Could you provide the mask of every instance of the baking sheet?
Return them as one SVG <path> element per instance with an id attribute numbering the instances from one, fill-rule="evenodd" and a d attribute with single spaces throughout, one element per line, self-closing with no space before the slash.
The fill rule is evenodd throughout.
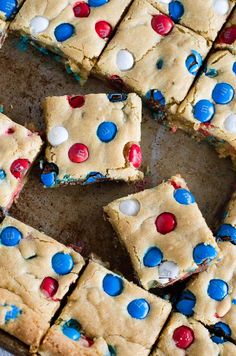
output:
<path id="1" fill-rule="evenodd" d="M 179 173 L 186 179 L 190 188 L 195 195 L 204 216 L 208 223 L 212 227 L 219 213 L 228 199 L 234 188 L 235 174 L 232 170 L 231 161 L 219 159 L 213 148 L 205 143 L 198 144 L 182 132 L 171 133 L 154 121 L 149 111 L 144 109 L 143 113 L 142 136 L 142 145 L 144 156 L 143 169 L 148 173 L 144 184 L 127 185 L 126 183 L 107 183 L 83 187 L 75 186 L 45 190 L 39 181 L 39 171 L 37 167 L 33 169 L 28 182 L 21 194 L 17 204 L 12 207 L 10 214 L 14 217 L 40 230 L 65 244 L 75 243 L 81 240 L 85 241 L 88 251 L 93 252 L 103 260 L 109 262 L 112 269 L 119 271 L 129 279 L 133 279 L 132 268 L 128 256 L 120 244 L 108 222 L 104 221 L 102 207 L 113 200 L 141 189 L 154 186 L 172 175 Z M 108 92 L 112 89 L 92 77 L 82 89 L 72 76 L 66 74 L 61 64 L 57 63 L 51 58 L 41 54 L 31 47 L 24 51 L 17 49 L 18 40 L 13 37 L 9 37 L 0 53 L 1 86 L 0 93 L 0 104 L 4 104 L 4 112 L 11 118 L 17 122 L 43 131 L 44 127 L 40 103 L 41 98 L 52 95 L 79 94 Z M 15 339 L 1 332 L 0 337 L 0 345 L 16 355 L 27 355 L 27 349 Z"/>

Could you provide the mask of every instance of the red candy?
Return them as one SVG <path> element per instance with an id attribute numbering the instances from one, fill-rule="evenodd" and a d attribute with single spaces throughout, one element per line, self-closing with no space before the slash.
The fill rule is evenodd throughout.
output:
<path id="1" fill-rule="evenodd" d="M 92 346 L 94 343 L 94 341 L 90 338 L 86 336 L 82 336 L 81 339 L 82 342 L 84 347 L 88 347 L 88 348 Z"/>
<path id="2" fill-rule="evenodd" d="M 178 184 L 174 181 L 169 182 L 171 183 L 171 184 L 174 188 L 175 189 L 180 189 L 181 187 L 182 186 Z"/>
<path id="3" fill-rule="evenodd" d="M 30 162 L 26 159 L 18 159 L 14 161 L 13 162 L 11 165 L 10 170 L 13 176 L 18 179 L 22 178 L 26 173 L 29 168 L 30 164 Z"/>
<path id="4" fill-rule="evenodd" d="M 79 96 L 68 96 L 67 98 L 70 106 L 75 109 L 75 108 L 79 108 L 83 106 L 85 102 L 85 97 L 81 95 L 77 95 Z"/>
<path id="5" fill-rule="evenodd" d="M 123 81 L 122 78 L 121 78 L 117 75 L 112 75 L 109 79 L 110 82 L 112 86 L 118 89 L 123 89 L 125 86 Z"/>
<path id="6" fill-rule="evenodd" d="M 185 349 L 189 348 L 194 341 L 194 333 L 192 329 L 186 326 L 181 326 L 176 329 L 175 330 L 173 334 L 173 339 L 177 347 L 181 349 Z"/>
<path id="7" fill-rule="evenodd" d="M 134 168 L 139 168 L 141 166 L 142 162 L 142 152 L 140 146 L 139 146 L 136 144 L 132 144 L 129 150 L 128 154 L 128 158 L 129 162 L 133 165 Z"/>
<path id="8" fill-rule="evenodd" d="M 87 146 L 81 143 L 77 143 L 70 147 L 68 154 L 70 160 L 75 163 L 81 163 L 87 160 L 89 156 L 89 152 Z"/>
<path id="9" fill-rule="evenodd" d="M 104 21 L 100 21 L 95 24 L 95 29 L 99 37 L 105 39 L 110 37 L 112 32 L 112 27 L 108 22 Z"/>
<path id="10" fill-rule="evenodd" d="M 45 277 L 42 282 L 40 288 L 44 295 L 48 298 L 52 298 L 56 293 L 58 289 L 59 285 L 58 281 L 51 277 Z"/>
<path id="11" fill-rule="evenodd" d="M 161 214 L 156 218 L 155 224 L 158 232 L 164 235 L 169 233 L 173 231 L 176 228 L 177 224 L 175 216 L 171 213 L 167 212 L 165 212 Z"/>
<path id="12" fill-rule="evenodd" d="M 157 15 L 153 16 L 151 23 L 153 30 L 159 34 L 159 35 L 164 36 L 168 35 L 170 33 L 174 26 L 174 24 L 170 17 L 160 14 L 161 15 Z"/>
<path id="13" fill-rule="evenodd" d="M 232 27 L 225 28 L 221 33 L 217 42 L 219 43 L 232 44 L 236 41 L 236 26 L 230 26 Z"/>
<path id="14" fill-rule="evenodd" d="M 83 18 L 84 17 L 88 17 L 90 13 L 90 9 L 89 5 L 85 2 L 77 2 L 73 7 L 74 16 L 77 17 Z"/>

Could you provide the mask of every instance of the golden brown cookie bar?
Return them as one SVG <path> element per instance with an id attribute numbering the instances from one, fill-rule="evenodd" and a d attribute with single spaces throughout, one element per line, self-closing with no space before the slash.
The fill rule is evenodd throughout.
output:
<path id="1" fill-rule="evenodd" d="M 4 115 L 0 113 L 0 188 L 0 209 L 4 211 L 4 212 L 10 208 L 15 198 L 16 199 L 24 185 L 24 179 L 38 154 L 42 145 L 42 141 L 38 134 L 30 131 L 26 128 L 14 122 Z"/>
<path id="2" fill-rule="evenodd" d="M 28 36 L 40 45 L 53 51 L 65 58 L 73 71 L 80 75 L 81 83 L 86 80 L 97 59 L 101 53 L 106 44 L 108 39 L 112 36 L 113 31 L 131 0 L 90 0 L 86 1 L 68 0 L 27 0 L 11 26 L 11 30 L 16 31 L 22 35 Z"/>
<path id="3" fill-rule="evenodd" d="M 202 273 L 188 285 L 186 290 L 182 294 L 176 305 L 177 310 L 187 316 L 191 316 L 206 325 L 213 326 L 213 328 L 228 337 L 232 337 L 236 341 L 236 321 L 235 317 L 236 313 L 236 246 L 228 241 L 226 241 L 219 244 L 222 256 L 222 260 L 218 264 L 210 266 L 207 271 Z"/>
<path id="4" fill-rule="evenodd" d="M 231 156 L 234 164 L 236 163 L 236 145 L 235 141 L 236 135 L 236 97 L 235 93 L 236 87 L 236 57 L 227 51 L 218 51 L 211 55 L 207 62 L 205 70 L 196 82 L 183 102 L 178 109 L 178 114 L 169 118 L 171 126 L 179 127 L 193 135 L 198 139 L 205 140 L 214 145 L 220 156 L 221 157 Z"/>
<path id="5" fill-rule="evenodd" d="M 52 97 L 46 98 L 44 105 L 45 118 L 48 143 L 46 151 L 46 157 L 47 163 L 41 176 L 41 179 L 45 187 L 53 187 L 58 185 L 75 184 L 88 184 L 101 181 L 114 180 L 135 181 L 143 178 L 143 173 L 138 170 L 141 164 L 142 158 L 141 150 L 139 144 L 141 137 L 141 99 L 135 94 L 91 94 L 83 96 L 74 96 Z"/>
<path id="6" fill-rule="evenodd" d="M 209 45 L 203 37 L 180 25 L 175 25 L 169 17 L 161 13 L 145 0 L 135 0 L 131 6 L 127 14 L 119 26 L 115 35 L 108 45 L 100 58 L 96 67 L 97 76 L 105 77 L 113 83 L 121 84 L 136 92 L 146 100 L 151 107 L 163 110 L 167 109 L 174 113 L 178 105 L 185 97 L 209 49 Z"/>
<path id="7" fill-rule="evenodd" d="M 144 288 L 148 289 L 156 287 L 164 287 L 197 272 L 201 271 L 214 260 L 219 258 L 217 244 L 200 211 L 193 195 L 188 189 L 184 180 L 179 176 L 175 176 L 168 181 L 163 183 L 156 187 L 116 200 L 105 207 L 104 210 L 107 215 L 109 220 L 128 252 L 132 261 L 134 268 Z"/>
<path id="8" fill-rule="evenodd" d="M 144 356 L 149 354 L 151 348 L 158 336 L 171 310 L 171 305 L 166 301 L 156 296 L 151 294 L 110 271 L 99 264 L 91 261 L 80 278 L 77 287 L 69 298 L 67 304 L 60 315 L 55 326 L 53 326 L 41 347 L 47 356 L 47 348 L 52 349 L 50 355 L 54 355 L 55 350 L 60 350 L 63 345 L 68 345 L 68 349 L 73 351 L 75 355 L 80 354 L 81 346 L 86 338 L 97 338 L 101 337 L 106 340 L 109 348 L 109 355 L 124 356 Z M 54 349 L 50 346 L 54 343 Z M 51 341 L 56 339 L 55 343 Z"/>
<path id="9" fill-rule="evenodd" d="M 179 313 L 174 313 L 168 323 L 161 335 L 157 345 L 151 356 L 180 356 L 184 355 L 189 356 L 197 356 L 201 355 L 208 356 L 231 356 L 236 354 L 236 346 L 232 343 L 214 335 L 211 338 L 209 331 L 200 323 L 191 318 L 187 318 Z"/>
<path id="10" fill-rule="evenodd" d="M 218 38 L 215 43 L 215 48 L 220 49 L 227 49 L 231 51 L 235 56 L 236 54 L 236 7 L 229 19 L 220 33 Z"/>
<path id="11" fill-rule="evenodd" d="M 70 286 L 77 278 L 80 271 L 84 264 L 83 258 L 77 253 L 42 233 L 10 217 L 6 217 L 0 226 L 0 271 L 1 275 L 0 284 L 0 328 L 16 337 L 31 347 L 32 352 L 36 349 L 39 344 L 41 339 L 49 327 L 51 319 L 60 305 L 61 300 L 67 292 Z"/>
<path id="12" fill-rule="evenodd" d="M 235 3 L 235 0 L 197 0 L 193 5 L 193 0 L 149 0 L 150 3 L 159 10 L 164 13 L 170 16 L 174 22 L 179 23 L 184 26 L 189 28 L 206 38 L 207 40 L 214 41 L 219 31 L 222 27 L 230 13 Z"/>

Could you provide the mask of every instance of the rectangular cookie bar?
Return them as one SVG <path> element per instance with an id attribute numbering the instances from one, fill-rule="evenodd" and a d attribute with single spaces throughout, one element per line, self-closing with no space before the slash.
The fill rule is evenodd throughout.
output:
<path id="1" fill-rule="evenodd" d="M 183 315 L 178 313 L 174 313 L 168 323 L 161 335 L 157 345 L 151 356 L 179 356 L 186 355 L 197 356 L 201 355 L 218 356 L 231 356 L 236 354 L 236 345 L 228 341 L 221 337 L 214 335 L 211 336 L 208 330 L 199 322 L 191 318 L 187 318 Z"/>
<path id="2" fill-rule="evenodd" d="M 129 254 L 135 270 L 144 288 L 148 289 L 156 287 L 164 287 L 177 281 L 185 278 L 194 273 L 201 271 L 214 260 L 219 258 L 217 244 L 200 211 L 193 195 L 188 189 L 184 180 L 179 176 L 175 176 L 168 181 L 163 183 L 156 187 L 116 200 L 105 207 L 104 210 L 107 215 L 109 220 Z"/>
<path id="3" fill-rule="evenodd" d="M 48 49 L 60 55 L 65 58 L 65 62 L 70 66 L 71 70 L 80 76 L 81 84 L 85 81 L 110 37 L 131 0 L 90 0 L 84 1 L 70 0 L 72 1 L 64 0 L 60 1 L 56 0 L 27 0 L 11 25 L 11 30 L 16 31 L 23 36 L 27 36 L 37 43 L 38 45 Z"/>
<path id="4" fill-rule="evenodd" d="M 149 106 L 165 111 L 165 109 L 175 113 L 178 105 L 185 97 L 198 71 L 202 64 L 203 59 L 209 50 L 209 45 L 203 37 L 180 25 L 175 25 L 169 17 L 161 13 L 145 0 L 135 0 L 129 10 L 127 14 L 119 26 L 115 35 L 106 48 L 101 56 L 95 69 L 98 76 L 107 79 L 114 84 L 120 85 L 136 92 L 147 101 Z"/>
<path id="5" fill-rule="evenodd" d="M 0 272 L 1 276 L 0 281 L 0 328 L 21 340 L 23 342 L 31 347 L 31 351 L 35 351 L 39 345 L 40 341 L 50 326 L 51 319 L 60 305 L 61 300 L 67 292 L 71 284 L 76 281 L 79 273 L 84 264 L 83 258 L 73 250 L 65 246 L 42 233 L 10 217 L 6 217 L 0 226 Z"/>
<path id="6" fill-rule="evenodd" d="M 91 261 L 80 278 L 77 287 L 69 298 L 67 304 L 60 315 L 55 326 L 53 326 L 44 340 L 40 348 L 40 352 L 44 355 L 54 355 L 56 350 L 68 350 L 63 354 L 69 354 L 73 351 L 72 355 L 78 355 L 86 338 L 96 338 L 100 337 L 106 340 L 109 350 L 108 355 L 124 356 L 144 356 L 149 354 L 151 348 L 158 336 L 171 310 L 171 305 L 166 301 L 144 290 L 130 282 L 108 270 L 96 262 Z M 94 345 L 92 341 L 88 346 Z M 90 355 L 89 352 L 84 355 Z"/>
<path id="7" fill-rule="evenodd" d="M 163 13 L 164 13 L 170 16 L 174 22 L 179 23 L 184 26 L 189 28 L 206 38 L 207 40 L 214 41 L 218 33 L 222 27 L 230 13 L 235 3 L 235 0 L 198 0 L 194 3 L 193 0 L 148 0 L 151 4 Z"/>
<path id="8" fill-rule="evenodd" d="M 218 49 L 227 49 L 231 51 L 235 56 L 236 54 L 236 7 L 235 10 L 233 10 L 232 14 L 229 19 L 220 33 L 218 38 L 215 43 L 215 48 Z"/>
<path id="9" fill-rule="evenodd" d="M 193 281 L 189 283 L 186 290 L 182 294 L 176 305 L 177 310 L 187 316 L 191 316 L 206 325 L 211 326 L 215 330 L 224 334 L 228 337 L 232 337 L 236 342 L 236 321 L 235 317 L 236 313 L 236 246 L 229 241 L 224 241 L 219 244 L 222 256 L 222 260 L 218 264 L 210 266 L 210 268 L 199 275 Z"/>
<path id="10" fill-rule="evenodd" d="M 236 87 L 236 57 L 228 51 L 217 51 L 209 57 L 205 70 L 196 82 L 185 99 L 179 107 L 177 115 L 169 117 L 171 126 L 179 127 L 188 132 L 200 140 L 205 140 L 214 145 L 220 156 L 221 157 L 230 156 L 234 164 L 236 164 L 236 97 L 235 93 Z"/>
<path id="11" fill-rule="evenodd" d="M 46 151 L 46 158 L 47 162 L 41 176 L 41 180 L 46 187 L 54 187 L 58 185 L 75 184 L 75 183 L 86 184 L 108 180 L 115 180 L 134 181 L 143 178 L 143 173 L 138 170 L 141 164 L 142 156 L 139 142 L 141 139 L 141 99 L 135 94 L 90 94 L 83 96 L 74 96 L 48 97 L 44 102 L 44 108 L 48 145 Z"/>
<path id="12" fill-rule="evenodd" d="M 39 135 L 30 131 L 26 128 L 14 122 L 0 112 L 0 188 L 0 209 L 4 212 L 10 208 L 13 202 L 18 196 L 24 185 L 25 178 L 30 168 L 40 151 L 42 145 L 42 141 Z"/>

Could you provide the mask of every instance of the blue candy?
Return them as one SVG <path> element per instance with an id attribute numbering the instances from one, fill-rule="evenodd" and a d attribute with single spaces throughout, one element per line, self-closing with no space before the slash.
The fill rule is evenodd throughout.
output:
<path id="1" fill-rule="evenodd" d="M 55 172 L 49 172 L 47 173 L 42 173 L 40 179 L 41 177 L 41 181 L 45 187 L 50 187 L 54 186 L 56 181 L 57 175 Z"/>
<path id="2" fill-rule="evenodd" d="M 12 310 L 8 310 L 5 315 L 5 323 L 9 322 L 10 320 L 14 320 L 22 313 L 21 309 L 14 305 L 10 305 L 11 309 Z M 9 307 L 6 303 L 4 306 Z"/>
<path id="3" fill-rule="evenodd" d="M 103 289 L 107 295 L 114 297 L 120 295 L 122 292 L 124 287 L 123 286 L 123 282 L 121 278 L 112 274 L 108 274 L 104 277 L 103 282 Z"/>
<path id="4" fill-rule="evenodd" d="M 234 244 L 236 244 L 236 228 L 229 224 L 222 224 L 216 234 L 216 237 L 221 240 L 225 241 L 229 241 Z"/>
<path id="5" fill-rule="evenodd" d="M 214 325 L 213 329 L 214 327 L 214 330 L 222 333 L 226 336 L 230 337 L 231 335 L 231 329 L 226 323 L 222 322 L 218 322 Z"/>
<path id="6" fill-rule="evenodd" d="M 4 170 L 0 169 L 0 184 L 2 180 L 3 181 L 6 177 L 6 174 Z"/>
<path id="7" fill-rule="evenodd" d="M 152 100 L 158 104 L 162 106 L 165 106 L 166 103 L 165 98 L 161 91 L 154 89 L 150 90 L 146 93 L 146 96 L 147 100 Z"/>
<path id="8" fill-rule="evenodd" d="M 52 262 L 51 260 L 53 270 L 58 274 L 61 275 L 65 275 L 71 272 L 74 266 L 74 262 L 72 257 L 71 256 L 71 255 L 61 252 L 58 253 L 56 253 L 52 258 Z"/>
<path id="9" fill-rule="evenodd" d="M 115 137 L 117 133 L 117 126 L 112 122 L 106 121 L 102 123 L 101 123 L 98 128 L 97 131 L 97 135 L 100 140 L 105 143 L 108 143 L 112 141 Z"/>
<path id="10" fill-rule="evenodd" d="M 113 103 L 126 101 L 128 97 L 128 94 L 122 93 L 110 93 L 112 94 L 107 94 L 107 96 L 109 100 L 109 101 Z"/>
<path id="11" fill-rule="evenodd" d="M 174 22 L 179 22 L 184 13 L 184 7 L 182 3 L 180 1 L 172 0 L 169 4 L 169 14 L 171 18 Z"/>
<path id="12" fill-rule="evenodd" d="M 75 319 L 71 319 L 65 323 L 62 327 L 62 330 L 63 334 L 74 341 L 75 341 L 79 340 L 81 336 L 80 329 L 80 325 Z"/>
<path id="13" fill-rule="evenodd" d="M 94 7 L 99 7 L 109 2 L 109 0 L 89 0 L 88 3 L 89 6 Z"/>
<path id="14" fill-rule="evenodd" d="M 211 279 L 208 286 L 207 292 L 210 297 L 211 298 L 217 301 L 222 301 L 228 294 L 228 284 L 224 281 L 220 279 Z"/>
<path id="15" fill-rule="evenodd" d="M 193 194 L 189 191 L 188 190 L 183 188 L 178 188 L 180 189 L 175 190 L 174 195 L 175 200 L 179 203 L 183 205 L 189 205 L 195 203 L 195 198 Z"/>
<path id="16" fill-rule="evenodd" d="M 1 0 L 0 3 L 0 12 L 3 12 L 6 18 L 6 19 L 10 19 L 12 15 L 16 12 L 17 8 L 18 5 L 17 0 Z"/>
<path id="17" fill-rule="evenodd" d="M 212 78 L 216 77 L 217 75 L 218 77 L 218 70 L 213 68 L 209 68 L 208 70 L 206 67 L 205 74 L 206 76 Z"/>
<path id="18" fill-rule="evenodd" d="M 2 245 L 11 247 L 14 246 L 18 245 L 22 238 L 23 237 L 21 232 L 16 228 L 12 226 L 10 226 L 3 229 L 0 234 L 0 241 Z"/>
<path id="19" fill-rule="evenodd" d="M 199 265 L 203 264 L 204 262 L 208 262 L 212 260 L 217 257 L 217 252 L 215 248 L 214 247 L 210 245 L 206 245 L 203 243 L 201 243 L 196 246 L 193 251 L 193 258 L 195 263 Z"/>
<path id="20" fill-rule="evenodd" d="M 163 59 L 159 59 L 156 64 L 157 69 L 160 70 L 162 69 L 164 64 L 164 60 Z"/>
<path id="21" fill-rule="evenodd" d="M 100 181 L 103 180 L 108 179 L 105 176 L 98 172 L 90 172 L 86 177 L 86 179 L 84 183 L 83 184 L 85 185 L 95 183 Z"/>
<path id="22" fill-rule="evenodd" d="M 236 62 L 234 62 L 232 69 L 234 73 L 235 75 L 236 73 Z"/>
<path id="23" fill-rule="evenodd" d="M 236 299 L 232 299 L 232 304 L 235 305 L 236 305 Z"/>
<path id="24" fill-rule="evenodd" d="M 69 23 L 63 23 L 59 25 L 55 28 L 55 29 L 54 33 L 55 37 L 58 42 L 62 42 L 67 40 L 71 37 L 72 37 L 75 31 L 75 29 L 73 25 Z"/>
<path id="25" fill-rule="evenodd" d="M 163 259 L 163 255 L 160 249 L 156 247 L 152 247 L 146 252 L 144 256 L 143 261 L 144 266 L 149 267 L 155 267 L 161 264 L 161 263 Z"/>
<path id="26" fill-rule="evenodd" d="M 233 100 L 234 96 L 234 89 L 230 84 L 226 83 L 217 83 L 212 93 L 212 97 L 215 102 L 215 103 L 224 105 L 229 103 Z"/>
<path id="27" fill-rule="evenodd" d="M 210 337 L 212 338 L 211 339 L 214 343 L 218 344 L 222 344 L 226 342 L 226 340 L 224 339 L 225 338 L 220 336 L 214 335 Z"/>
<path id="28" fill-rule="evenodd" d="M 116 351 L 114 347 L 110 345 L 108 345 L 109 354 L 106 356 L 116 356 Z"/>
<path id="29" fill-rule="evenodd" d="M 148 302 L 144 299 L 135 299 L 129 303 L 127 309 L 130 316 L 136 319 L 140 319 L 141 320 L 146 318 L 149 313 L 150 309 L 150 306 Z"/>
<path id="30" fill-rule="evenodd" d="M 176 307 L 177 311 L 178 311 L 186 316 L 190 317 L 191 316 L 194 314 L 194 309 L 196 302 L 196 298 L 194 294 L 190 291 L 189 290 L 185 290 L 181 295 L 180 299 L 179 300 L 176 305 Z"/>
<path id="31" fill-rule="evenodd" d="M 192 49 L 192 54 L 188 56 L 185 62 L 186 67 L 191 74 L 195 76 L 199 70 L 202 65 L 203 61 L 201 56 L 197 51 L 193 50 Z"/>
<path id="32" fill-rule="evenodd" d="M 203 123 L 210 121 L 213 117 L 215 113 L 215 109 L 214 104 L 209 101 L 209 100 L 204 99 L 199 101 L 194 105 L 193 112 L 194 118 Z"/>

